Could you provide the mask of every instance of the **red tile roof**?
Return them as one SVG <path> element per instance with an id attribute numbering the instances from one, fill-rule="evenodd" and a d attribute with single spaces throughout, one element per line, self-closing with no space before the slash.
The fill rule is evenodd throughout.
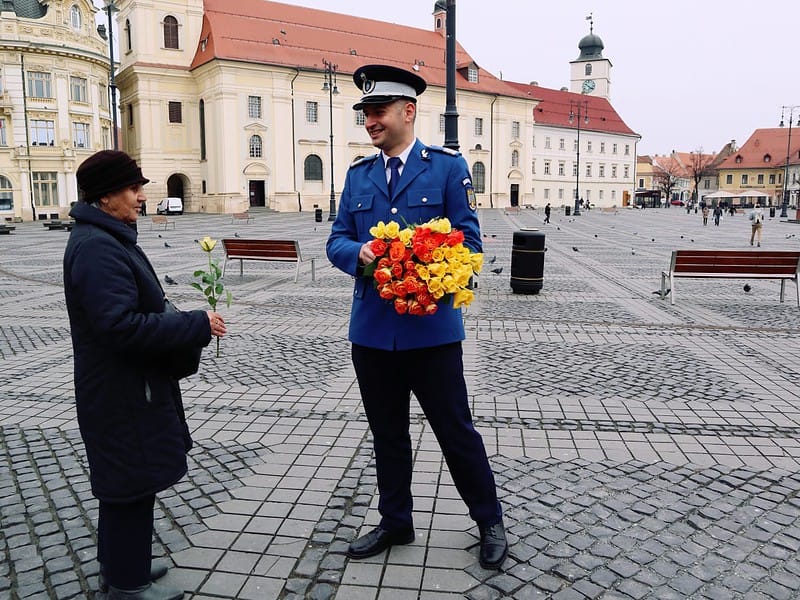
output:
<path id="1" fill-rule="evenodd" d="M 445 38 L 441 33 L 325 11 L 262 0 L 204 0 L 204 14 L 202 30 L 191 68 L 196 68 L 215 59 L 265 64 L 310 70 L 324 70 L 323 58 L 337 65 L 340 73 L 351 74 L 361 65 L 376 63 L 390 64 L 408 69 L 419 64 L 419 74 L 432 86 L 446 87 L 445 56 Z M 470 83 L 461 75 L 456 75 L 457 89 L 525 98 L 521 91 L 481 69 L 478 83 Z M 475 62 L 457 43 L 456 61 L 459 66 Z"/>
<path id="2" fill-rule="evenodd" d="M 719 165 L 719 169 L 774 168 L 779 168 L 786 165 L 786 157 L 789 140 L 789 127 L 783 128 L 771 128 L 757 129 L 737 152 L 732 153 Z M 792 133 L 790 159 L 789 163 L 793 165 L 800 164 L 800 127 L 793 129 Z M 769 155 L 769 163 L 764 159 Z"/>
<path id="3" fill-rule="evenodd" d="M 589 123 L 581 122 L 581 130 L 632 135 L 638 135 L 626 125 L 607 99 L 565 91 L 557 90 L 526 84 L 508 83 L 530 98 L 541 100 L 534 110 L 533 118 L 535 123 L 563 128 L 572 128 L 577 129 L 577 121 L 569 123 L 570 103 L 581 103 L 581 120 L 586 112 L 583 108 L 583 101 L 587 102 Z"/>

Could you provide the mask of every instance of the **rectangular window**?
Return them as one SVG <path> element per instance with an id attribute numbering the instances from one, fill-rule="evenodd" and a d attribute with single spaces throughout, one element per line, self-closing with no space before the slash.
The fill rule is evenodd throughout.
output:
<path id="1" fill-rule="evenodd" d="M 38 146 L 50 146 L 54 145 L 54 121 L 48 120 L 30 120 L 30 135 L 31 145 Z"/>
<path id="2" fill-rule="evenodd" d="M 101 108 L 108 109 L 109 105 L 109 90 L 107 86 L 103 84 L 98 84 L 98 90 L 99 104 Z"/>
<path id="3" fill-rule="evenodd" d="M 559 149 L 561 150 L 565 150 L 565 140 L 564 138 L 560 138 L 559 141 Z"/>
<path id="4" fill-rule="evenodd" d="M 478 81 L 478 69 L 472 66 L 468 67 L 468 81 L 471 83 L 477 83 Z"/>
<path id="5" fill-rule="evenodd" d="M 474 135 L 477 136 L 482 136 L 483 134 L 483 119 L 481 118 L 475 118 L 474 127 Z"/>
<path id="6" fill-rule="evenodd" d="M 573 142 L 573 148 L 572 150 L 573 152 L 577 152 L 578 148 L 578 143 L 577 139 L 574 139 Z"/>
<path id="7" fill-rule="evenodd" d="M 51 75 L 50 73 L 38 72 L 29 72 L 27 80 L 28 82 L 28 96 L 34 98 L 52 98 Z"/>
<path id="8" fill-rule="evenodd" d="M 617 154 L 618 150 L 618 146 L 617 143 L 614 143 L 612 146 L 612 152 L 613 154 Z"/>
<path id="9" fill-rule="evenodd" d="M 572 176 L 575 177 L 577 176 L 578 172 L 578 166 L 577 162 L 573 162 L 572 165 Z"/>
<path id="10" fill-rule="evenodd" d="M 515 139 L 519 139 L 520 133 L 520 122 L 516 121 L 512 121 L 512 138 Z"/>
<path id="11" fill-rule="evenodd" d="M 704 182 L 704 189 L 710 189 L 710 185 L 711 183 L 710 179 L 705 179 Z"/>
<path id="12" fill-rule="evenodd" d="M 545 149 L 550 149 L 551 147 L 551 138 L 548 136 L 546 136 L 545 139 Z"/>
<path id="13" fill-rule="evenodd" d="M 600 190 L 599 193 L 599 199 L 601 202 L 604 198 L 604 190 Z"/>
<path id="14" fill-rule="evenodd" d="M 89 124 L 85 123 L 73 122 L 73 146 L 76 148 L 90 148 L 89 137 Z"/>
<path id="15" fill-rule="evenodd" d="M 7 136 L 6 132 L 7 126 L 5 119 L 0 119 L 0 146 L 7 147 Z"/>
<path id="16" fill-rule="evenodd" d="M 606 165 L 603 164 L 599 165 L 599 177 L 605 177 L 605 166 Z"/>
<path id="17" fill-rule="evenodd" d="M 536 138 L 534 135 L 532 138 L 532 147 L 535 148 L 536 148 Z"/>
<path id="18" fill-rule="evenodd" d="M 536 173 L 536 163 L 535 159 L 531 161 L 531 172 L 534 176 Z"/>
<path id="19" fill-rule="evenodd" d="M 168 117 L 169 123 L 182 123 L 182 102 L 170 101 L 168 103 Z"/>
<path id="20" fill-rule="evenodd" d="M 249 118 L 254 119 L 260 119 L 262 116 L 262 108 L 261 104 L 262 98 L 259 96 L 248 96 L 248 112 Z"/>
<path id="21" fill-rule="evenodd" d="M 645 182 L 644 178 L 639 178 L 638 188 L 644 188 L 645 186 Z"/>
<path id="22" fill-rule="evenodd" d="M 758 174 L 757 177 L 757 184 L 762 185 L 764 184 L 764 175 L 762 174 Z"/>
<path id="23" fill-rule="evenodd" d="M 133 126 L 134 124 L 134 108 L 132 104 L 131 104 L 129 105 L 128 106 L 128 126 Z"/>
<path id="24" fill-rule="evenodd" d="M 72 101 L 84 103 L 88 103 L 87 84 L 87 80 L 84 78 L 72 76 L 70 78 L 70 97 Z"/>
<path id="25" fill-rule="evenodd" d="M 444 114 L 440 114 L 439 117 L 439 131 L 440 133 L 444 133 L 446 128 L 446 119 Z"/>
<path id="26" fill-rule="evenodd" d="M 613 178 L 617 178 L 617 165 L 615 164 L 613 165 L 612 166 L 612 172 L 611 177 Z"/>
<path id="27" fill-rule="evenodd" d="M 630 155 L 630 145 L 628 144 L 626 144 L 624 153 L 626 156 Z"/>
<path id="28" fill-rule="evenodd" d="M 616 199 L 616 190 L 612 190 L 611 193 L 611 197 L 612 201 L 615 201 Z"/>
<path id="29" fill-rule="evenodd" d="M 592 141 L 588 140 L 587 141 L 587 152 L 592 152 Z"/>
<path id="30" fill-rule="evenodd" d="M 600 145 L 600 154 L 605 153 L 605 142 L 601 142 Z"/>
<path id="31" fill-rule="evenodd" d="M 550 175 L 551 166 L 551 162 L 549 160 L 545 160 L 544 163 L 544 175 Z"/>
<path id="32" fill-rule="evenodd" d="M 544 198 L 545 200 L 549 200 L 550 198 L 550 192 L 549 188 L 545 188 L 544 191 Z"/>
<path id="33" fill-rule="evenodd" d="M 588 203 L 590 201 L 591 195 L 591 190 L 587 189 L 585 191 L 585 201 Z"/>
<path id="34" fill-rule="evenodd" d="M 626 181 L 629 177 L 629 173 L 630 173 L 628 164 L 627 166 L 626 164 L 624 167 L 624 174 L 623 176 Z"/>
<path id="35" fill-rule="evenodd" d="M 726 184 L 728 185 L 732 185 L 733 177 L 733 175 L 731 174 L 727 174 L 726 177 Z"/>
<path id="36" fill-rule="evenodd" d="M 747 185 L 748 183 L 748 179 L 749 179 L 747 174 L 742 174 L 741 177 L 741 184 L 743 185 Z"/>
<path id="37" fill-rule="evenodd" d="M 565 162 L 561 161 L 558 164 L 558 175 L 560 176 L 564 176 L 565 174 Z"/>
<path id="38" fill-rule="evenodd" d="M 314 101 L 306 101 L 306 121 L 310 123 L 318 123 L 318 103 Z"/>
<path id="39" fill-rule="evenodd" d="M 585 172 L 586 177 L 591 177 L 592 175 L 592 165 L 591 163 L 587 163 L 586 165 Z"/>
<path id="40" fill-rule="evenodd" d="M 354 111 L 354 116 L 355 114 L 354 121 L 355 125 L 361 127 L 365 126 L 366 119 L 363 111 Z"/>
<path id="41" fill-rule="evenodd" d="M 101 129 L 102 141 L 103 149 L 110 149 L 110 130 L 108 127 L 104 127 Z"/>
<path id="42" fill-rule="evenodd" d="M 768 182 L 769 180 L 769 184 L 774 185 L 776 180 L 775 178 L 775 174 L 770 174 L 769 177 Z"/>
<path id="43" fill-rule="evenodd" d="M 32 172 L 31 174 L 33 185 L 34 201 L 37 206 L 58 206 L 57 172 Z"/>
<path id="44" fill-rule="evenodd" d="M 558 193 L 558 198 L 559 200 L 563 200 L 564 198 L 564 190 L 563 188 L 559 188 Z"/>

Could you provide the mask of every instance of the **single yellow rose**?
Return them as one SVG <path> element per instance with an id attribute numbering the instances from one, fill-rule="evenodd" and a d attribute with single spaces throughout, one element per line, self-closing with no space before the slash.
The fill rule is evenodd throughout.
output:
<path id="1" fill-rule="evenodd" d="M 454 294 L 458 291 L 459 287 L 455 279 L 452 275 L 445 275 L 442 279 L 442 284 L 444 288 L 446 293 L 450 294 Z"/>
<path id="2" fill-rule="evenodd" d="M 441 278 L 430 278 L 427 283 L 428 289 L 432 296 L 437 299 L 441 298 L 444 294 L 444 290 L 442 284 Z"/>
<path id="3" fill-rule="evenodd" d="M 425 265 L 421 264 L 416 264 L 416 270 L 419 277 L 421 279 L 424 281 L 428 281 L 431 277 L 429 270 Z"/>
<path id="4" fill-rule="evenodd" d="M 400 227 L 398 223 L 391 220 L 385 227 L 385 236 L 390 239 L 394 239 L 394 238 L 398 237 L 399 231 L 400 231 Z"/>
<path id="5" fill-rule="evenodd" d="M 202 250 L 209 253 L 213 250 L 216 245 L 217 241 L 207 236 L 200 240 L 199 244 Z"/>
<path id="6" fill-rule="evenodd" d="M 428 265 L 428 269 L 433 277 L 441 278 L 446 272 L 446 265 L 442 263 L 437 262 L 433 262 Z"/>
<path id="7" fill-rule="evenodd" d="M 453 299 L 453 307 L 458 308 L 462 306 L 468 306 L 472 302 L 474 298 L 474 294 L 471 290 L 467 289 L 460 289 L 454 294 Z"/>
<path id="8" fill-rule="evenodd" d="M 474 272 L 479 274 L 483 265 L 483 253 L 475 253 L 470 255 L 470 263 Z"/>
<path id="9" fill-rule="evenodd" d="M 445 258 L 445 251 L 442 247 L 437 247 L 432 250 L 431 254 L 432 260 L 436 262 L 442 262 Z"/>
<path id="10" fill-rule="evenodd" d="M 413 236 L 413 230 L 409 228 L 405 228 L 398 233 L 398 237 L 404 245 L 409 246 L 410 243 Z"/>
<path id="11" fill-rule="evenodd" d="M 370 235 L 377 239 L 385 239 L 385 235 L 386 225 L 383 221 L 379 221 L 376 225 L 370 228 L 369 231 Z"/>

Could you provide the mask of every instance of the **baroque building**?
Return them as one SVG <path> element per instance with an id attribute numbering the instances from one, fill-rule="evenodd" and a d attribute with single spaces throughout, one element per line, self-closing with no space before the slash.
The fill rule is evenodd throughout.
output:
<path id="1" fill-rule="evenodd" d="M 74 173 L 78 165 L 94 151 L 110 147 L 112 120 L 109 106 L 108 83 L 109 76 L 108 43 L 95 24 L 96 8 L 87 0 L 3 0 L 0 4 L 0 218 L 7 220 L 27 220 L 66 216 L 71 202 L 78 200 Z"/>
<path id="2" fill-rule="evenodd" d="M 151 204 L 166 196 L 182 196 L 187 211 L 238 212 L 257 205 L 288 212 L 328 206 L 332 178 L 337 197 L 351 161 L 375 152 L 363 127 L 363 115 L 351 109 L 360 95 L 350 75 L 362 64 L 386 63 L 417 71 L 430 85 L 419 103 L 417 134 L 427 144 L 441 144 L 444 137 L 445 84 L 445 1 L 435 1 L 430 31 L 264 0 L 165 0 L 155 3 L 138 0 L 118 0 L 117 27 L 120 34 L 120 107 L 124 149 L 134 156 L 153 182 L 147 186 Z M 554 139 L 571 137 L 575 131 L 560 108 L 573 96 L 590 101 L 590 124 L 584 135 L 596 156 L 607 152 L 608 161 L 594 161 L 586 195 L 594 204 L 621 204 L 622 190 L 633 190 L 636 135 L 624 125 L 608 103 L 610 61 L 594 55 L 597 36 L 591 35 L 582 64 L 592 64 L 597 74 L 594 90 L 574 94 L 502 81 L 479 66 L 479 62 L 457 44 L 457 94 L 460 148 L 472 171 L 477 200 L 484 208 L 543 203 L 558 186 L 532 172 L 537 162 L 543 163 L 537 127 L 552 128 Z M 574 193 L 565 176 L 562 186 L 568 197 Z M 327 77 L 332 74 L 334 89 L 323 89 Z M 616 185 L 601 188 L 597 182 L 603 179 Z M 551 113 L 560 115 L 556 123 L 545 119 Z M 335 65 L 335 73 L 327 73 L 325 62 Z"/>

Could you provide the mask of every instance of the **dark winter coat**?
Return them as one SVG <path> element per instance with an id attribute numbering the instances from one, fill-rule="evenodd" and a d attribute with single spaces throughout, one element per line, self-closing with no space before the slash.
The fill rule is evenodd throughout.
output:
<path id="1" fill-rule="evenodd" d="M 152 267 L 141 249 L 136 245 L 137 233 L 134 228 L 90 205 L 80 202 L 69 213 L 76 220 L 64 254 L 64 284 L 74 352 L 74 376 L 78 421 L 88 457 L 92 490 L 98 499 L 108 502 L 128 502 L 160 491 L 176 483 L 187 472 L 186 453 L 191 448 L 191 440 L 185 420 L 177 375 L 171 367 L 171 357 L 193 351 L 208 344 L 211 338 L 210 324 L 205 311 L 164 312 L 164 292 Z"/>

